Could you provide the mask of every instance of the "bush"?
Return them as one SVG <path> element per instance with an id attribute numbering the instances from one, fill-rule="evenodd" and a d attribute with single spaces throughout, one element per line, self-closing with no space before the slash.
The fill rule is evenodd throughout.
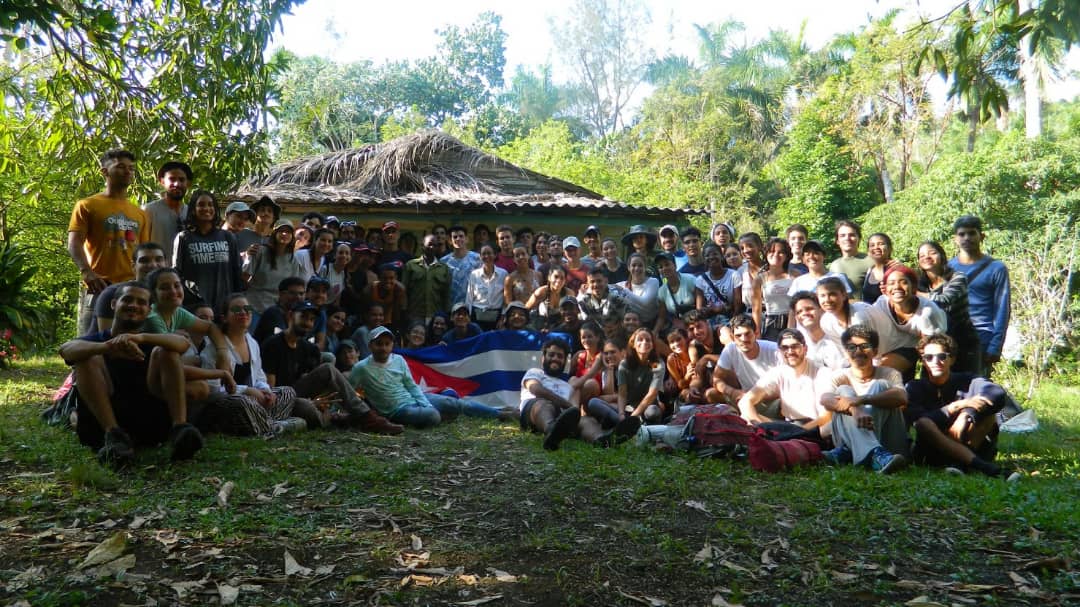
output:
<path id="1" fill-rule="evenodd" d="M 42 314 L 32 303 L 27 296 L 26 285 L 37 270 L 29 262 L 29 257 L 22 247 L 8 242 L 0 242 L 0 367 L 5 367 L 22 351 L 27 351 L 46 344 L 46 339 L 42 331 Z"/>

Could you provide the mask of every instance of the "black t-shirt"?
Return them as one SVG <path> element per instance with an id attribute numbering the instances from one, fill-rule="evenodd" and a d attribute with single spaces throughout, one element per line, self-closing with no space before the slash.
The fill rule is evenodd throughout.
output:
<path id="1" fill-rule="evenodd" d="M 971 373 L 951 372 L 949 378 L 942 386 L 932 383 L 924 372 L 922 377 L 908 382 L 905 387 L 908 395 L 908 403 L 904 413 L 909 425 L 919 418 L 926 416 L 935 416 L 934 412 L 949 404 L 976 395 L 970 394 L 972 381 L 979 377 Z M 987 398 L 993 403 L 1000 402 L 1006 394 L 1003 388 L 991 382 L 983 382 L 977 395 Z"/>
<path id="2" fill-rule="evenodd" d="M 288 327 L 288 323 L 286 313 L 277 303 L 265 310 L 260 317 L 253 334 L 255 341 L 261 344 L 269 338 L 277 333 L 285 331 Z M 275 329 L 280 329 L 280 331 L 275 331 Z"/>
<path id="3" fill-rule="evenodd" d="M 317 347 L 306 340 L 298 340 L 296 348 L 290 348 L 284 338 L 284 334 L 278 334 L 270 337 L 261 345 L 262 363 L 264 372 L 275 376 L 274 386 L 291 386 L 301 377 L 311 371 L 321 363 L 321 356 Z"/>

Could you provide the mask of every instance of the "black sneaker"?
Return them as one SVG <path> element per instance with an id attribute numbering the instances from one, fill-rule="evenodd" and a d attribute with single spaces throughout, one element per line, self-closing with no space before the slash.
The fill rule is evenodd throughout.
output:
<path id="1" fill-rule="evenodd" d="M 204 445 L 204 440 L 202 435 L 196 427 L 188 423 L 174 425 L 170 433 L 170 443 L 172 447 L 171 459 L 174 461 L 191 459 Z"/>
<path id="2" fill-rule="evenodd" d="M 130 437 L 123 429 L 118 427 L 107 432 L 104 437 L 104 443 L 97 453 L 97 458 L 102 465 L 117 470 L 122 469 L 132 463 L 135 454 Z"/>
<path id="3" fill-rule="evenodd" d="M 612 428 L 600 434 L 594 444 L 605 448 L 623 443 L 636 434 L 642 425 L 641 418 L 636 416 L 627 415 Z"/>
<path id="4" fill-rule="evenodd" d="M 543 444 L 544 449 L 551 450 L 557 450 L 562 440 L 572 435 L 577 428 L 580 418 L 580 408 L 575 406 L 565 410 L 550 424 L 545 433 Z"/>

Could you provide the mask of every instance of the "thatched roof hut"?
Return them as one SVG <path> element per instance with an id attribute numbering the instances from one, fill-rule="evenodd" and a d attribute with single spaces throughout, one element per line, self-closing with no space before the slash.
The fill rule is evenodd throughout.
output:
<path id="1" fill-rule="evenodd" d="M 590 222 L 599 225 L 606 234 L 619 235 L 631 224 L 685 223 L 686 215 L 703 212 L 696 210 L 632 206 L 607 199 L 591 190 L 525 169 L 465 144 L 453 137 L 437 131 L 425 131 L 380 144 L 288 162 L 271 168 L 266 175 L 252 179 L 227 198 L 251 203 L 269 195 L 291 215 L 313 210 L 355 220 L 366 226 L 394 218 L 406 228 L 426 230 L 433 222 L 495 225 L 500 222 L 572 234 L 571 227 L 581 230 Z"/>

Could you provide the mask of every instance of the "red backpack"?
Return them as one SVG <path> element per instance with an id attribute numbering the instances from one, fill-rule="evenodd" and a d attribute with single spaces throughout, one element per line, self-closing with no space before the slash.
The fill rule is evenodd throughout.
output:
<path id="1" fill-rule="evenodd" d="M 777 472 L 795 468 L 801 466 L 814 464 L 823 459 L 820 446 L 814 442 L 798 439 L 775 441 L 767 439 L 764 430 L 758 429 L 749 439 L 749 457 L 750 465 L 754 470 L 768 472 Z"/>
<path id="2" fill-rule="evenodd" d="M 684 439 L 689 450 L 697 452 L 700 457 L 745 457 L 751 438 L 755 433 L 754 428 L 738 415 L 729 413 L 695 413 L 689 420 L 684 431 Z"/>

